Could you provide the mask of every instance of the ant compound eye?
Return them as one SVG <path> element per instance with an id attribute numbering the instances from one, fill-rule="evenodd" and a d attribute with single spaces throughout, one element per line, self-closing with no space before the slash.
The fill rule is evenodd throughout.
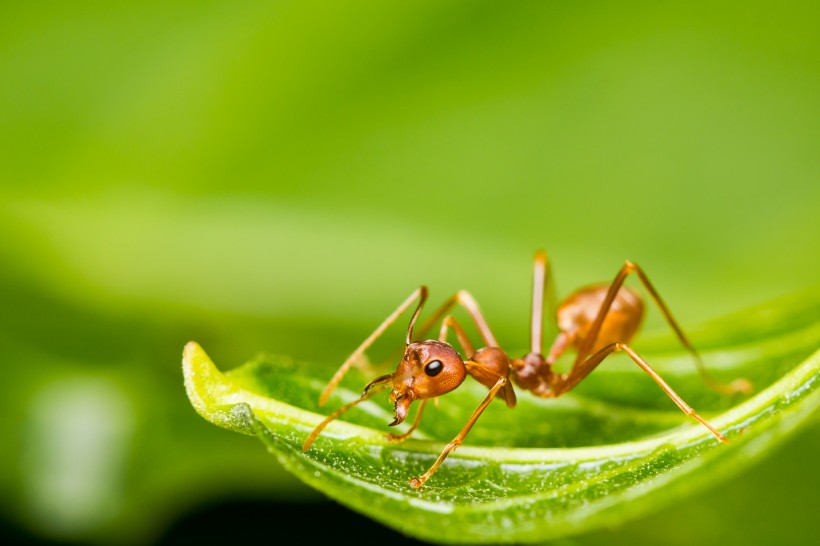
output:
<path id="1" fill-rule="evenodd" d="M 444 366 L 440 360 L 433 360 L 426 364 L 424 368 L 425 373 L 429 376 L 433 377 L 437 375 L 442 371 Z"/>

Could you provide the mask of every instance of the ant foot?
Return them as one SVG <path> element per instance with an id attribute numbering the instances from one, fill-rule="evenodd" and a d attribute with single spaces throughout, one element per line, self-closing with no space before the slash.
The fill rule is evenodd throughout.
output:
<path id="1" fill-rule="evenodd" d="M 728 386 L 728 390 L 729 390 L 731 394 L 740 393 L 747 395 L 751 394 L 753 391 L 753 387 L 752 383 L 748 380 L 744 378 L 740 378 L 731 382 Z"/>
<path id="2" fill-rule="evenodd" d="M 715 382 L 711 380 L 707 382 L 707 386 L 716 393 L 727 396 L 738 394 L 750 395 L 753 391 L 753 386 L 751 382 L 744 378 L 739 378 L 727 384 Z"/>
<path id="3" fill-rule="evenodd" d="M 426 479 L 425 477 L 421 477 L 417 478 L 410 479 L 408 483 L 412 486 L 410 487 L 412 487 L 417 490 L 425 483 Z"/>

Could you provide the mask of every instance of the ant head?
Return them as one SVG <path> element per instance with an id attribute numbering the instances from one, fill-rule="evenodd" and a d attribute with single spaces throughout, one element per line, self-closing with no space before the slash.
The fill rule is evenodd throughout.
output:
<path id="1" fill-rule="evenodd" d="M 407 344 L 404 356 L 395 373 L 391 376 L 393 387 L 390 398 L 395 408 L 395 419 L 389 426 L 397 425 L 405 419 L 410 405 L 414 400 L 432 398 L 448 393 L 458 387 L 466 378 L 466 368 L 460 356 L 452 346 L 444 342 L 432 340 Z"/>
<path id="2" fill-rule="evenodd" d="M 404 355 L 394 374 L 382 376 L 376 379 L 365 388 L 363 396 L 375 385 L 392 382 L 392 388 L 390 399 L 395 408 L 395 419 L 389 426 L 399 425 L 406 418 L 409 407 L 414 400 L 432 398 L 452 391 L 462 383 L 466 376 L 466 366 L 455 349 L 445 342 L 434 340 L 411 342 L 413 329 L 427 297 L 427 288 L 423 286 L 418 290 L 419 303 L 411 318 L 406 334 L 406 347 Z"/>

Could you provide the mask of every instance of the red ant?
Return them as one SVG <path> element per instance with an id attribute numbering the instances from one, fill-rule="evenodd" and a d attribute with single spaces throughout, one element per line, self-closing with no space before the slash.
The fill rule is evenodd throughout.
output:
<path id="1" fill-rule="evenodd" d="M 407 329 L 404 355 L 395 372 L 378 377 L 366 386 L 360 398 L 335 411 L 316 427 L 304 442 L 303 451 L 307 451 L 326 425 L 343 413 L 392 384 L 390 399 L 394 406 L 395 420 L 388 426 L 395 426 L 404 421 L 413 400 L 422 401 L 414 422 L 405 434 L 387 436 L 392 441 L 406 440 L 418 426 L 427 401 L 454 390 L 463 382 L 468 374 L 491 390 L 458 434 L 444 449 L 426 473 L 408 482 L 417 490 L 429 479 L 449 454 L 460 445 L 480 415 L 495 397 L 500 396 L 511 409 L 516 405 L 513 383 L 543 398 L 555 398 L 572 390 L 610 354 L 623 351 L 654 380 L 682 411 L 702 424 L 721 442 L 728 443 L 727 439 L 683 400 L 628 344 L 638 330 L 644 313 L 644 303 L 638 291 L 622 285 L 629 275 L 635 273 L 684 347 L 691 353 L 706 385 L 721 394 L 749 393 L 752 387 L 746 379 L 740 379 L 726 385 L 717 382 L 707 373 L 700 357 L 643 271 L 637 264 L 627 260 L 611 283 L 593 285 L 579 289 L 560 303 L 556 313 L 558 333 L 546 357 L 542 353 L 542 327 L 545 287 L 549 286 L 550 268 L 546 253 L 540 250 L 535 254 L 530 342 L 530 352 L 522 358 L 512 360 L 499 346 L 475 300 L 468 291 L 459 291 L 444 303 L 421 328 L 423 334 L 456 305 L 462 305 L 474 322 L 486 346 L 476 351 L 460 324 L 451 314 L 444 317 L 437 340 L 412 341 L 413 329 L 427 297 L 427 288 L 422 286 L 413 292 L 344 362 L 321 394 L 319 404 L 324 404 L 350 367 L 387 328 L 418 299 L 418 303 Z M 553 371 L 553 363 L 571 346 L 578 353 L 567 374 Z M 446 340 L 449 329 L 453 330 L 468 359 L 464 360 Z"/>

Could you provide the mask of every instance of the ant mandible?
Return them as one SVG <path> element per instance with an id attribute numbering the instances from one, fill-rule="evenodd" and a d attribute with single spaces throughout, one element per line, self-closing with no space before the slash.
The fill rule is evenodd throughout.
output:
<path id="1" fill-rule="evenodd" d="M 366 386 L 360 398 L 335 411 L 316 427 L 304 442 L 303 451 L 307 451 L 324 428 L 338 416 L 392 384 L 390 399 L 394 406 L 395 418 L 389 427 L 403 423 L 413 400 L 421 401 L 415 421 L 405 434 L 387 436 L 392 441 L 406 440 L 419 425 L 427 401 L 452 391 L 462 384 L 468 374 L 491 390 L 453 440 L 447 445 L 426 473 L 408 482 L 417 490 L 431 477 L 449 454 L 461 444 L 480 415 L 495 397 L 500 396 L 511 409 L 516 405 L 516 396 L 512 383 L 542 398 L 555 398 L 572 390 L 610 354 L 623 351 L 657 383 L 682 411 L 702 424 L 721 442 L 728 443 L 727 439 L 692 408 L 628 345 L 640 326 L 644 312 L 644 304 L 639 292 L 623 284 L 630 274 L 635 273 L 684 347 L 690 352 L 706 385 L 720 394 L 749 393 L 752 387 L 746 379 L 738 379 L 727 385 L 715 381 L 707 372 L 699 355 L 642 269 L 627 259 L 611 283 L 596 284 L 577 290 L 559 304 L 556 314 L 558 333 L 545 357 L 542 353 L 542 328 L 545 287 L 550 286 L 551 272 L 546 252 L 537 251 L 534 260 L 533 289 L 530 342 L 530 352 L 522 358 L 512 359 L 501 349 L 472 295 L 463 289 L 451 297 L 421 326 L 422 335 L 443 317 L 438 339 L 413 342 L 413 329 L 427 297 L 427 288 L 422 286 L 414 291 L 344 362 L 321 394 L 319 404 L 323 405 L 351 366 L 389 326 L 418 299 L 418 303 L 407 329 L 404 355 L 395 372 L 378 377 Z M 451 315 L 445 316 L 456 304 L 462 306 L 473 320 L 485 346 L 476 350 L 459 322 Z M 568 373 L 553 371 L 553 364 L 568 348 L 574 348 L 577 354 Z M 464 360 L 446 340 L 451 328 L 468 358 Z"/>

